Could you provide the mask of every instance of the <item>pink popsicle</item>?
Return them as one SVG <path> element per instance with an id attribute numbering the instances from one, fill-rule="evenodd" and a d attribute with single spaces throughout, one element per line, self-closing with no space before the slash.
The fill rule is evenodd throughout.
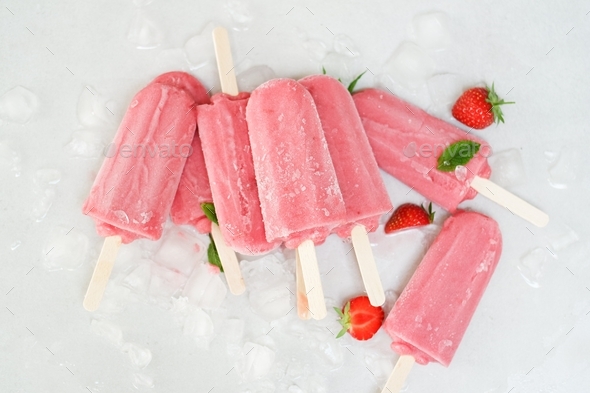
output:
<path id="1" fill-rule="evenodd" d="M 120 235 L 124 241 L 130 241 L 137 237 L 144 237 L 155 241 L 161 236 L 164 223 L 169 213 L 196 127 L 196 111 L 191 110 L 195 103 L 192 97 L 183 90 L 158 83 L 152 83 L 138 93 L 133 99 L 120 125 L 108 157 L 105 159 L 83 208 L 84 213 L 94 218 L 100 230 L 107 230 L 113 235 Z"/>
<path id="2" fill-rule="evenodd" d="M 279 242 L 270 242 L 266 240 L 254 170 L 253 161 L 246 119 L 246 107 L 250 93 L 241 93 L 236 96 L 221 93 L 211 97 L 212 104 L 198 106 L 198 127 L 202 142 L 205 147 L 203 151 L 209 177 L 213 199 L 221 232 L 226 243 L 233 249 L 243 254 L 255 255 L 265 253 L 277 247 Z"/>
<path id="3" fill-rule="evenodd" d="M 496 267 L 502 251 L 502 238 L 498 225 L 493 219 L 475 212 L 459 210 L 445 221 L 443 229 L 429 249 L 410 281 L 394 305 L 384 324 L 384 328 L 393 339 L 392 349 L 401 355 L 411 355 L 421 365 L 435 360 L 445 366 L 449 365 L 463 337 Z"/>
<path id="4" fill-rule="evenodd" d="M 347 89 L 338 80 L 326 75 L 312 75 L 299 81 L 311 94 L 316 105 L 346 208 L 346 222 L 335 229 L 336 233 L 343 238 L 350 237 L 352 228 L 357 225 L 362 225 L 369 231 L 374 231 L 378 227 L 380 216 L 391 210 L 392 206 L 381 176 L 370 145 L 351 96 Z"/>
<path id="5" fill-rule="evenodd" d="M 474 198 L 478 193 L 469 186 L 476 175 L 482 178 L 489 178 L 491 171 L 486 158 L 491 152 L 491 148 L 486 142 L 439 119 L 389 93 L 375 89 L 368 89 L 352 95 L 378 164 L 384 170 L 448 211 L 453 212 L 462 201 Z M 454 172 L 442 172 L 436 169 L 438 158 L 445 148 L 451 144 L 461 140 L 471 140 L 481 144 L 479 152 L 465 165 L 466 169 L 465 174 L 457 176 Z"/>
<path id="6" fill-rule="evenodd" d="M 306 240 L 311 240 L 316 244 L 323 242 L 333 228 L 342 224 L 345 219 L 345 208 L 340 189 L 316 108 L 310 93 L 297 81 L 289 79 L 274 79 L 263 84 L 253 91 L 246 109 L 246 113 L 255 171 L 267 240 L 272 243 L 283 240 L 288 248 L 296 248 Z"/>

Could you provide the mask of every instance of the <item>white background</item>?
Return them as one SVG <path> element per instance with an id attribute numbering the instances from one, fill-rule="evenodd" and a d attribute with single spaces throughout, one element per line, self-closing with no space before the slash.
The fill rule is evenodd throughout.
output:
<path id="1" fill-rule="evenodd" d="M 39 107 L 25 125 L 0 120 L 0 141 L 20 156 L 20 176 L 16 177 L 9 164 L 0 167 L 0 392 L 135 392 L 134 379 L 140 374 L 154 385 L 137 389 L 157 392 L 326 391 L 378 392 L 386 375 L 368 367 L 377 364 L 390 368 L 397 357 L 388 347 L 389 339 L 383 331 L 367 344 L 341 338 L 332 361 L 323 349 L 308 345 L 310 334 L 321 344 L 326 324 L 334 325 L 335 313 L 329 312 L 326 323 L 299 323 L 293 313 L 275 322 L 264 321 L 250 308 L 248 293 L 239 299 L 228 294 L 220 310 L 209 310 L 219 335 L 227 318 L 246 320 L 245 334 L 237 346 L 251 340 L 273 348 L 276 362 L 262 379 L 245 382 L 236 370 L 240 351 L 228 353 L 225 336 L 217 335 L 206 350 L 183 332 L 183 324 L 169 302 L 127 293 L 121 283 L 138 262 L 124 252 L 104 300 L 109 304 L 93 315 L 82 309 L 82 299 L 101 244 L 91 221 L 79 211 L 102 160 L 71 158 L 64 148 L 81 127 L 76 111 L 78 100 L 87 85 L 105 99 L 112 114 L 100 131 L 106 141 L 111 139 L 131 97 L 159 73 L 179 68 L 191 70 L 183 51 L 184 43 L 214 21 L 240 29 L 230 31 L 238 73 L 254 65 L 268 65 L 278 76 L 296 78 L 320 71 L 322 62 L 314 59 L 302 43 L 309 40 L 322 41 L 331 52 L 334 35 L 348 35 L 362 56 L 357 60 L 370 69 L 358 87 L 375 86 L 384 66 L 400 43 L 412 39 L 412 18 L 423 12 L 442 11 L 449 16 L 452 43 L 447 50 L 428 52 L 436 64 L 436 74 L 454 73 L 461 80 L 495 84 L 499 94 L 517 102 L 504 110 L 507 123 L 478 133 L 499 152 L 516 148 L 522 157 L 526 178 L 509 189 L 549 213 L 552 222 L 545 230 L 535 228 L 481 197 L 463 204 L 496 218 L 504 236 L 504 252 L 496 272 L 450 368 L 437 365 L 415 366 L 408 380 L 407 392 L 590 392 L 590 276 L 589 177 L 582 172 L 588 167 L 589 125 L 590 4 L 586 0 L 557 3 L 526 1 L 434 2 L 381 1 L 377 2 L 241 2 L 252 17 L 239 23 L 231 17 L 227 2 L 157 1 L 139 8 L 133 1 L 4 1 L 0 2 L 0 96 L 19 84 L 37 95 Z M 398 294 L 423 252 L 429 229 L 386 238 L 376 235 L 376 254 L 386 289 Z M 335 237 L 318 249 L 326 294 L 335 306 L 362 290 L 347 246 Z M 48 271 L 44 266 L 44 248 L 57 227 L 73 228 L 91 241 L 83 265 L 72 270 Z M 153 359 L 145 369 L 138 370 L 118 345 L 91 330 L 91 320 L 108 321 L 122 332 L 124 341 L 150 349 Z M 62 180 L 51 187 L 57 195 L 46 217 L 36 223 L 30 212 L 40 197 L 34 183 L 36 171 L 47 168 L 59 170 Z M 436 105 L 426 86 L 411 91 L 393 82 L 397 94 L 449 121 L 449 109 Z M 157 48 L 139 49 L 127 38 L 133 19 L 150 20 L 156 30 Z M 522 257 L 538 247 L 549 254 L 541 258 L 537 289 L 526 283 L 518 269 Z M 394 206 L 407 201 L 422 203 L 424 199 L 384 173 Z M 551 186 L 549 169 L 556 164 L 565 175 L 564 189 Z M 218 82 L 211 66 L 193 72 L 210 88 Z M 573 229 L 579 240 L 559 251 L 554 244 Z M 125 246 L 137 253 L 150 249 L 151 244 Z M 437 207 L 439 225 L 445 213 Z M 286 285 L 293 285 L 290 273 Z"/>

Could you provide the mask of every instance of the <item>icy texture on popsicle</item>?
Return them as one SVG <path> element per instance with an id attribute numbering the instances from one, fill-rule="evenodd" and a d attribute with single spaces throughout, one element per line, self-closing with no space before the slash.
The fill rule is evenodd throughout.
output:
<path id="1" fill-rule="evenodd" d="M 255 176 L 246 120 L 246 107 L 250 93 L 241 93 L 236 96 L 221 93 L 211 97 L 212 104 L 198 106 L 198 127 L 202 142 L 205 147 L 203 151 L 217 216 L 224 240 L 234 250 L 244 254 L 259 254 L 267 252 L 278 246 L 279 242 L 268 242 L 266 239 Z"/>
<path id="2" fill-rule="evenodd" d="M 309 92 L 295 80 L 287 79 L 274 79 L 263 84 L 253 91 L 247 106 L 246 113 L 255 171 L 267 239 L 270 243 L 283 240 L 288 248 L 296 248 L 304 241 L 310 239 L 316 244 L 322 243 L 334 227 L 343 224 L 345 217 L 345 208 L 340 189 L 315 105 Z"/>
<path id="3" fill-rule="evenodd" d="M 435 360 L 445 366 L 449 365 L 459 345 L 500 258 L 502 247 L 502 238 L 498 225 L 493 219 L 475 212 L 458 210 L 455 215 L 446 220 L 442 230 L 429 249 L 406 287 L 394 305 L 384 324 L 384 328 L 393 339 L 392 349 L 401 355 L 412 355 L 421 365 Z"/>
<path id="4" fill-rule="evenodd" d="M 311 94 L 315 102 L 345 204 L 346 210 L 346 223 L 336 228 L 336 233 L 340 236 L 345 238 L 350 236 L 352 228 L 361 223 L 369 232 L 377 229 L 381 215 L 391 210 L 392 206 L 381 176 L 370 145 L 351 96 L 347 89 L 338 80 L 326 75 L 315 75 L 304 78 L 299 81 Z"/>
<path id="5" fill-rule="evenodd" d="M 200 137 L 197 130 L 191 145 L 191 154 L 187 159 L 174 200 L 171 210 L 171 217 L 174 223 L 178 225 L 188 224 L 193 226 L 201 233 L 210 233 L 211 223 L 204 214 L 201 208 L 201 203 L 212 202 L 212 197 L 207 172 L 205 166 Z M 196 112 L 196 106 L 209 103 L 209 97 L 205 89 L 199 81 L 191 75 L 183 72 L 170 72 L 157 77 L 153 82 L 165 84 L 183 89 L 193 97 L 195 105 L 191 110 Z"/>
<path id="6" fill-rule="evenodd" d="M 491 171 L 486 158 L 492 150 L 486 142 L 437 118 L 389 93 L 375 89 L 368 89 L 352 95 L 378 164 L 384 170 L 448 211 L 453 212 L 463 200 L 474 198 L 478 193 L 468 185 L 475 175 L 484 178 L 489 178 Z M 472 140 L 481 144 L 479 152 L 467 163 L 465 176 L 457 175 L 453 172 L 443 172 L 436 169 L 438 157 L 448 145 L 461 140 Z"/>
<path id="7" fill-rule="evenodd" d="M 106 157 L 83 207 L 83 213 L 93 217 L 98 224 L 96 229 L 114 235 L 120 235 L 124 241 L 131 241 L 138 237 L 143 237 L 154 240 L 160 237 L 174 197 L 186 159 L 186 153 L 192 141 L 196 127 L 196 111 L 191 109 L 195 104 L 193 98 L 183 90 L 158 83 L 152 83 L 135 95 L 120 125 L 112 145 L 113 154 Z"/>

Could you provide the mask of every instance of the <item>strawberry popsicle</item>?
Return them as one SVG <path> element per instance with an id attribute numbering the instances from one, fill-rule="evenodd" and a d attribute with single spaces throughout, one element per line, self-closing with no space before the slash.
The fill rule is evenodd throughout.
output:
<path id="1" fill-rule="evenodd" d="M 490 153 L 490 147 L 486 142 L 451 125 L 400 99 L 393 95 L 377 89 L 368 89 L 352 95 L 378 164 L 381 168 L 450 212 L 454 211 L 463 200 L 474 198 L 478 193 L 468 185 L 475 175 L 485 178 L 489 178 L 491 171 L 485 155 Z M 471 140 L 481 144 L 480 151 L 465 165 L 467 169 L 464 177 L 458 176 L 453 172 L 442 172 L 436 169 L 438 157 L 448 145 L 461 140 Z"/>
<path id="2" fill-rule="evenodd" d="M 409 367 L 415 361 L 421 365 L 436 361 L 447 367 L 453 358 L 496 267 L 502 251 L 502 238 L 498 225 L 493 219 L 475 212 L 459 210 L 446 220 L 442 230 L 429 249 L 406 287 L 394 305 L 384 324 L 384 328 L 393 340 L 392 349 L 401 355 L 395 370 L 404 369 L 398 365 L 409 362 Z M 393 386 L 404 384 L 394 374 L 383 391 L 396 391 Z"/>
<path id="3" fill-rule="evenodd" d="M 246 111 L 253 158 L 267 240 L 270 242 L 283 241 L 288 248 L 297 248 L 304 240 L 311 239 L 316 244 L 322 243 L 332 230 L 345 221 L 345 208 L 341 192 L 313 98 L 309 92 L 295 80 L 287 79 L 275 79 L 262 84 L 252 92 Z"/>
<path id="4" fill-rule="evenodd" d="M 289 79 L 275 79 L 262 84 L 252 92 L 246 111 L 255 172 L 267 242 L 284 241 L 287 248 L 297 248 L 310 310 L 313 318 L 322 320 L 327 314 L 314 245 L 323 242 L 333 229 L 345 221 L 345 206 L 314 101 L 310 93 L 297 81 Z"/>
<path id="5" fill-rule="evenodd" d="M 203 151 L 220 230 L 227 245 L 239 253 L 253 255 L 265 253 L 279 246 L 279 241 L 270 242 L 266 240 L 254 170 L 252 155 L 246 120 L 246 107 L 250 93 L 241 93 L 236 96 L 220 93 L 212 97 L 210 105 L 198 106 L 198 127 L 202 142 L 207 148 Z"/>
<path id="6" fill-rule="evenodd" d="M 84 213 L 94 218 L 101 228 L 109 228 L 110 235 L 120 235 L 123 239 L 132 240 L 135 236 L 156 240 L 161 236 L 164 223 L 167 218 L 190 147 L 196 127 L 196 112 L 193 108 L 195 103 L 192 97 L 183 90 L 159 83 L 152 83 L 138 93 L 133 99 L 120 125 L 114 140 L 111 154 L 105 159 L 83 208 Z"/>
<path id="7" fill-rule="evenodd" d="M 379 166 L 384 170 L 447 210 L 453 212 L 462 201 L 473 198 L 479 193 L 506 208 L 511 212 L 540 227 L 547 225 L 549 218 L 547 214 L 489 180 L 491 170 L 486 159 L 491 153 L 491 148 L 487 143 L 471 134 L 428 114 L 424 111 L 400 99 L 393 95 L 377 89 L 368 89 L 353 95 L 354 100 Z"/>
<path id="8" fill-rule="evenodd" d="M 326 75 L 315 75 L 304 78 L 299 81 L 310 93 L 314 99 L 342 194 L 346 209 L 345 223 L 334 229 L 340 237 L 347 238 L 351 237 L 367 293 L 373 305 L 378 306 L 384 303 L 385 297 L 366 232 L 377 230 L 381 216 L 391 210 L 392 206 L 368 140 L 350 93 L 338 80 Z M 366 250 L 369 252 L 361 254 L 360 250 Z"/>

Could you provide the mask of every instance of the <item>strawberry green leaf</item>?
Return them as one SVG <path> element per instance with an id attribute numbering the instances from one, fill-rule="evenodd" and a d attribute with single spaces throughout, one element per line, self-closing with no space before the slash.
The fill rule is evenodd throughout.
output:
<path id="1" fill-rule="evenodd" d="M 201 203 L 201 208 L 208 219 L 214 223 L 218 225 L 219 225 L 218 220 L 216 214 L 215 208 L 213 204 L 214 203 L 204 202 L 206 203 Z"/>
<path id="2" fill-rule="evenodd" d="M 454 171 L 457 166 L 462 165 L 466 165 L 475 155 L 479 151 L 480 145 L 479 143 L 469 140 L 463 140 L 454 143 L 447 147 L 439 157 L 438 160 L 437 170 L 444 172 L 449 172 Z"/>
<path id="3" fill-rule="evenodd" d="M 340 337 L 344 336 L 344 335 L 347 331 L 347 329 L 343 328 L 343 330 L 342 328 L 338 334 L 337 334 L 336 338 L 340 338 Z"/>
<path id="4" fill-rule="evenodd" d="M 501 105 L 511 104 L 515 104 L 515 102 L 507 102 L 499 98 L 495 90 L 494 82 L 491 88 L 488 88 L 488 96 L 486 101 L 491 104 L 491 110 L 495 121 L 498 125 L 500 122 L 504 123 L 503 112 L 502 114 Z"/>
<path id="5" fill-rule="evenodd" d="M 326 70 L 324 66 L 322 66 L 322 74 L 326 75 L 324 74 L 326 74 Z"/>
<path id="6" fill-rule="evenodd" d="M 210 244 L 207 250 L 207 254 L 209 263 L 219 268 L 221 272 L 224 272 L 216 246 L 214 241 L 211 235 L 209 235 L 210 240 Z"/>
<path id="7" fill-rule="evenodd" d="M 333 307 L 336 312 L 340 318 L 344 318 L 344 315 L 341 309 L 337 307 Z"/>
<path id="8" fill-rule="evenodd" d="M 431 224 L 434 220 L 435 213 L 432 209 L 432 203 L 430 202 L 427 209 L 423 206 L 424 211 L 427 213 L 429 221 Z"/>
<path id="9" fill-rule="evenodd" d="M 361 78 L 367 71 L 366 69 L 364 72 L 363 72 L 354 79 L 349 85 L 347 89 L 352 94 L 356 85 Z"/>

